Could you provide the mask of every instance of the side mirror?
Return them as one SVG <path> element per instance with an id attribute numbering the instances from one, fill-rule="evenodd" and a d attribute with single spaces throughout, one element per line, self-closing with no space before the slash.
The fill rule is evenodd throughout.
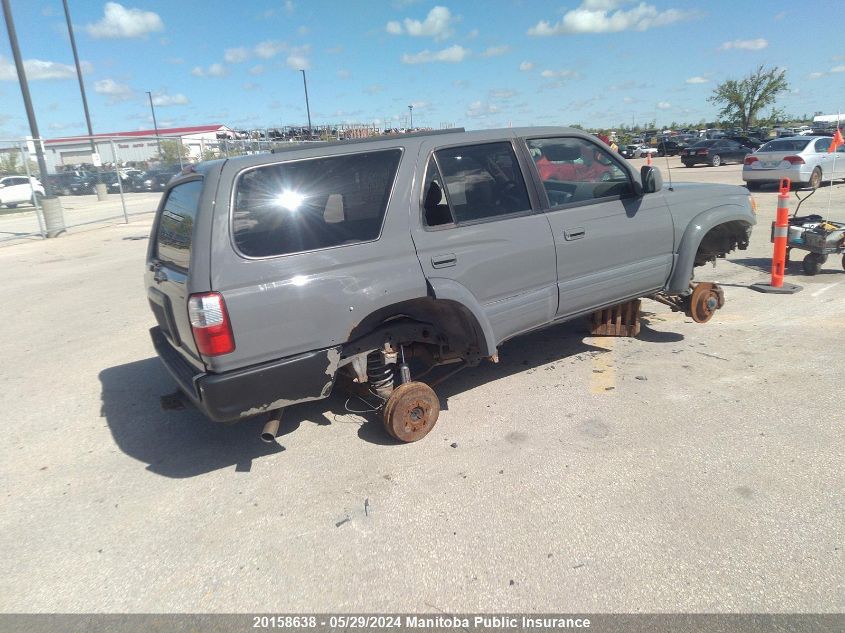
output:
<path id="1" fill-rule="evenodd" d="M 642 167 L 640 171 L 642 188 L 641 193 L 642 194 L 654 193 L 662 189 L 663 183 L 661 173 L 656 167 L 647 165 Z"/>

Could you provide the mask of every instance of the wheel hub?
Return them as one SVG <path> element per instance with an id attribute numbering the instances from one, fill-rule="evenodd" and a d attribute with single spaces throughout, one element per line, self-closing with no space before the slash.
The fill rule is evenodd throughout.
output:
<path id="1" fill-rule="evenodd" d="M 715 313 L 715 311 L 724 305 L 724 291 L 715 284 L 708 282 L 703 282 L 696 285 L 689 299 L 686 312 L 696 323 L 705 323 L 709 321 Z"/>

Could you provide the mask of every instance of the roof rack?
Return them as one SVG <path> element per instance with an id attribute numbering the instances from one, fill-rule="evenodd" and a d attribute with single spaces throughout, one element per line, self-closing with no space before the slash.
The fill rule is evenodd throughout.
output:
<path id="1" fill-rule="evenodd" d="M 361 138 L 357 138 L 345 140 L 306 142 L 306 146 L 316 145 L 323 146 L 330 146 L 356 144 L 386 140 L 392 140 L 404 138 L 413 138 L 455 133 L 463 133 L 466 131 L 463 127 L 438 130 L 432 130 L 408 133 L 404 133 L 386 134 Z M 303 149 L 303 144 L 291 144 L 291 146 L 280 147 L 271 149 L 272 154 Z"/>

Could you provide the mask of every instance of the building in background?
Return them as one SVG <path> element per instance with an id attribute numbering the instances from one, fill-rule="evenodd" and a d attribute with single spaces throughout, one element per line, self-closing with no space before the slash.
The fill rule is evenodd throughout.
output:
<path id="1" fill-rule="evenodd" d="M 172 128 L 159 128 L 157 135 L 155 130 L 128 131 L 94 135 L 94 142 L 101 164 L 112 164 L 116 162 L 121 165 L 159 161 L 159 145 L 166 141 L 179 143 L 183 147 L 186 160 L 201 160 L 206 144 L 217 146 L 219 139 L 234 138 L 234 131 L 221 124 L 208 125 Z M 61 171 L 68 167 L 93 164 L 91 142 L 87 136 L 77 136 L 44 140 L 45 158 L 49 172 Z"/>

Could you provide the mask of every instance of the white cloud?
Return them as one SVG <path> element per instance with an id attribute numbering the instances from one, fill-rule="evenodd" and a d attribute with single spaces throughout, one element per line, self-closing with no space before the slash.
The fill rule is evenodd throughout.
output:
<path id="1" fill-rule="evenodd" d="M 262 74 L 265 72 L 265 68 L 263 65 L 259 64 L 252 67 L 248 70 L 248 74 L 255 76 Z"/>
<path id="2" fill-rule="evenodd" d="M 383 86 L 379 84 L 373 84 L 365 87 L 365 92 L 370 95 L 374 95 L 379 93 L 383 91 Z"/>
<path id="3" fill-rule="evenodd" d="M 825 73 L 821 72 L 813 72 L 808 75 L 809 79 L 813 80 L 821 78 L 821 77 L 825 76 Z"/>
<path id="4" fill-rule="evenodd" d="M 87 25 L 86 30 L 92 37 L 105 39 L 126 38 L 138 38 L 143 37 L 152 32 L 159 32 L 164 30 L 164 24 L 161 18 L 157 13 L 134 8 L 127 8 L 117 2 L 106 2 L 104 9 L 104 16 L 100 21 Z"/>
<path id="5" fill-rule="evenodd" d="M 627 104 L 630 104 L 635 102 L 635 99 L 629 96 L 624 96 L 626 97 L 623 97 L 622 101 Z"/>
<path id="6" fill-rule="evenodd" d="M 517 94 L 512 90 L 490 90 L 490 98 L 501 99 L 507 99 L 511 98 Z"/>
<path id="7" fill-rule="evenodd" d="M 719 48 L 719 50 L 728 50 L 732 49 L 745 50 L 761 50 L 768 47 L 768 43 L 766 39 L 762 38 L 756 38 L 758 39 L 740 40 L 735 40 L 723 43 Z"/>
<path id="8" fill-rule="evenodd" d="M 67 79 L 76 77 L 75 66 L 54 62 L 35 59 L 30 59 L 23 62 L 27 79 L 34 81 L 40 80 Z M 0 55 L 0 81 L 18 81 L 16 67 L 12 61 Z M 81 62 L 82 73 L 90 72 L 93 68 L 89 62 Z"/>
<path id="9" fill-rule="evenodd" d="M 551 70 L 545 70 L 541 72 L 541 76 L 545 78 L 575 79 L 580 78 L 580 74 L 577 71 L 566 69 L 557 71 Z"/>
<path id="10" fill-rule="evenodd" d="M 502 45 L 500 46 L 496 46 L 490 47 L 481 53 L 481 57 L 487 58 L 499 56 L 506 54 L 511 51 L 511 47 L 507 45 Z"/>
<path id="11" fill-rule="evenodd" d="M 304 36 L 310 33 L 310 29 L 306 26 L 302 26 L 298 27 L 297 32 L 300 36 Z"/>
<path id="12" fill-rule="evenodd" d="M 224 60 L 229 63 L 241 63 L 250 58 L 250 54 L 247 48 L 243 47 L 226 49 L 224 53 Z"/>
<path id="13" fill-rule="evenodd" d="M 286 0 L 284 4 L 284 8 L 287 13 L 290 14 L 294 12 L 296 6 L 292 0 Z"/>
<path id="14" fill-rule="evenodd" d="M 657 109 L 663 110 L 667 110 L 671 108 L 672 107 L 671 103 L 665 101 L 661 101 L 656 104 Z"/>
<path id="15" fill-rule="evenodd" d="M 472 118 L 483 118 L 491 114 L 496 114 L 499 110 L 498 106 L 480 101 L 476 101 L 469 104 L 466 112 L 466 116 Z"/>
<path id="16" fill-rule="evenodd" d="M 310 46 L 304 46 L 302 47 L 296 47 L 292 49 L 286 60 L 286 64 L 291 68 L 297 70 L 306 70 L 310 69 L 310 62 L 308 56 L 310 53 Z"/>
<path id="17" fill-rule="evenodd" d="M 172 95 L 164 93 L 154 93 L 152 96 L 153 105 L 157 107 L 165 107 L 177 105 L 185 105 L 190 103 L 189 99 L 183 94 L 179 93 Z"/>
<path id="18" fill-rule="evenodd" d="M 709 80 L 705 77 L 701 76 L 694 76 L 685 80 L 685 84 L 699 84 L 708 83 Z"/>
<path id="19" fill-rule="evenodd" d="M 813 72 L 808 75 L 808 79 L 814 80 L 833 74 L 841 73 L 845 72 L 845 65 L 839 65 L 831 68 L 826 72 Z"/>
<path id="20" fill-rule="evenodd" d="M 464 60 L 467 56 L 471 54 L 471 51 L 459 45 L 454 45 L 445 49 L 438 51 L 433 51 L 425 50 L 419 53 L 413 55 L 407 54 L 403 54 L 401 61 L 406 64 L 415 64 L 437 62 L 454 63 L 458 63 Z"/>
<path id="21" fill-rule="evenodd" d="M 829 73 L 840 73 L 845 72 L 845 65 L 840 65 L 834 67 L 830 69 Z"/>
<path id="22" fill-rule="evenodd" d="M 96 93 L 108 96 L 110 102 L 116 102 L 128 100 L 133 97 L 133 90 L 127 85 L 119 83 L 109 78 L 105 79 L 94 82 L 94 89 Z"/>
<path id="23" fill-rule="evenodd" d="M 520 71 L 525 72 L 532 70 L 535 66 L 533 62 L 525 61 L 524 61 L 520 64 L 519 69 Z"/>
<path id="24" fill-rule="evenodd" d="M 337 77 L 342 80 L 346 80 L 350 78 L 351 74 L 349 70 L 345 69 L 338 69 L 336 72 Z"/>
<path id="25" fill-rule="evenodd" d="M 215 63 L 206 68 L 197 66 L 192 69 L 191 74 L 197 77 L 222 77 L 228 75 L 228 70 L 222 63 Z"/>
<path id="26" fill-rule="evenodd" d="M 402 23 L 395 21 L 388 22 L 385 28 L 388 33 L 395 35 L 405 34 L 416 37 L 431 37 L 438 41 L 449 38 L 454 32 L 452 26 L 454 19 L 449 9 L 442 6 L 436 6 L 429 11 L 427 17 L 422 21 L 405 18 Z"/>
<path id="27" fill-rule="evenodd" d="M 654 6 L 643 2 L 628 10 L 618 9 L 624 2 L 613 0 L 584 0 L 580 6 L 565 13 L 562 19 L 553 24 L 543 19 L 528 30 L 528 34 L 534 36 L 548 36 L 587 33 L 614 33 L 628 30 L 643 31 L 694 18 L 699 14 L 695 11 L 686 11 L 671 9 L 660 11 Z"/>
<path id="28" fill-rule="evenodd" d="M 255 55 L 263 59 L 269 59 L 274 57 L 281 52 L 285 51 L 287 48 L 286 44 L 282 42 L 272 40 L 269 40 L 258 43 L 254 48 Z"/>

